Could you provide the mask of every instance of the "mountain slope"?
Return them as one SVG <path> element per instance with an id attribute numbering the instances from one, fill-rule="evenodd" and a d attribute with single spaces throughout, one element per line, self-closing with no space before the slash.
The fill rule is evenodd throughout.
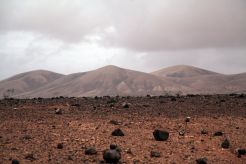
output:
<path id="1" fill-rule="evenodd" d="M 167 93 L 172 94 L 180 93 L 189 94 L 213 94 L 236 93 L 246 93 L 246 73 L 231 75 L 225 75 L 190 66 L 181 65 L 177 66 L 165 68 L 150 74 L 132 70 L 125 69 L 114 66 L 106 66 L 92 71 L 72 74 L 68 75 L 63 75 L 48 71 L 41 70 L 28 72 L 20 74 L 0 82 L 0 97 L 3 97 L 3 94 L 20 98 L 45 97 L 68 96 L 89 96 L 120 95 L 124 96 L 128 95 L 135 96 L 143 96 L 148 94 L 155 95 L 163 95 Z M 12 93 L 10 89 L 14 88 L 14 93 Z"/>
<path id="2" fill-rule="evenodd" d="M 174 77 L 181 78 L 188 77 L 192 77 L 206 75 L 215 75 L 219 74 L 211 71 L 210 71 L 195 67 L 191 66 L 183 65 L 179 65 L 175 66 L 169 67 L 162 69 L 159 70 L 151 73 L 158 76 L 167 77 Z"/>
<path id="3" fill-rule="evenodd" d="M 156 95 L 163 94 L 168 91 L 176 92 L 181 86 L 176 85 L 172 82 L 170 82 L 153 75 L 141 72 L 130 70 L 125 69 L 114 66 L 107 66 L 102 68 L 92 71 L 81 73 L 68 75 L 57 80 L 56 80 L 49 84 L 36 90 L 30 92 L 20 96 L 35 97 L 39 96 L 43 97 L 64 96 L 91 96 L 116 95 L 132 95 L 136 96 L 139 95 L 154 94 Z M 183 90 L 187 89 L 184 86 Z"/>
<path id="4" fill-rule="evenodd" d="M 60 74 L 44 70 L 35 70 L 37 71 L 32 71 L 19 74 L 9 78 L 2 81 L 0 81 L 0 97 L 4 96 L 9 96 L 21 94 L 38 88 L 43 86 L 63 76 L 64 75 Z M 11 92 L 12 90 L 12 94 Z"/>
<path id="5" fill-rule="evenodd" d="M 191 66 L 181 65 L 177 65 L 179 66 L 175 66 L 166 68 L 153 72 L 152 74 L 163 78 L 167 80 L 187 87 L 191 89 L 190 90 L 189 93 L 204 94 L 217 94 L 230 93 L 234 92 L 236 93 L 245 92 L 246 88 L 246 73 L 239 74 L 233 75 L 228 75 L 220 74 L 215 72 L 209 71 L 195 67 Z"/>

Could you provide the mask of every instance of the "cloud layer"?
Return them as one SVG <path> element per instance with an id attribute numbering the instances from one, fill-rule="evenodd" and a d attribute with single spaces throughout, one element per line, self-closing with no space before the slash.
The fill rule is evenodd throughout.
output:
<path id="1" fill-rule="evenodd" d="M 25 0 L 21 1 L 17 0 L 2 0 L 0 7 L 0 55 L 1 59 L 0 64 L 1 71 L 0 78 L 6 77 L 12 74 L 23 71 L 40 68 L 45 69 L 51 69 L 55 71 L 67 73 L 89 70 L 108 64 L 115 64 L 124 67 L 146 71 L 150 71 L 161 67 L 178 64 L 189 64 L 215 70 L 226 73 L 242 72 L 246 70 L 246 57 L 244 57 L 246 52 L 246 0 L 208 0 L 204 1 L 192 0 L 175 0 L 169 1 L 157 0 L 153 1 L 145 0 L 109 0 L 105 1 L 99 0 L 52 0 Z M 11 65 L 9 69 L 3 69 Z"/>

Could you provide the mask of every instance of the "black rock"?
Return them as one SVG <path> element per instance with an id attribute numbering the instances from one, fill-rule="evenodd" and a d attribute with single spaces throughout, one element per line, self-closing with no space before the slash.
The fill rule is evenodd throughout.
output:
<path id="1" fill-rule="evenodd" d="M 64 145 L 63 147 L 63 143 L 58 143 L 57 145 L 57 149 L 63 149 Z"/>
<path id="2" fill-rule="evenodd" d="M 89 148 L 86 148 L 85 153 L 85 155 L 96 155 L 97 154 L 97 150 L 93 147 Z"/>
<path id="3" fill-rule="evenodd" d="M 246 149 L 237 149 L 237 153 L 240 155 L 246 155 Z"/>
<path id="4" fill-rule="evenodd" d="M 198 164 L 207 164 L 207 158 L 199 158 L 201 159 L 197 159 L 196 162 Z"/>
<path id="5" fill-rule="evenodd" d="M 176 99 L 177 98 L 173 97 L 172 96 L 171 101 L 176 101 Z"/>
<path id="6" fill-rule="evenodd" d="M 160 152 L 155 151 L 151 151 L 150 156 L 153 157 L 157 157 L 157 158 L 161 156 Z"/>
<path id="7" fill-rule="evenodd" d="M 160 130 L 155 130 L 153 133 L 153 135 L 155 139 L 155 140 L 160 141 L 166 141 L 169 137 L 169 132 Z"/>
<path id="8" fill-rule="evenodd" d="M 122 106 L 124 108 L 129 108 L 129 104 L 127 103 L 123 103 Z"/>
<path id="9" fill-rule="evenodd" d="M 111 150 L 116 149 L 119 147 L 115 144 L 110 144 L 110 149 L 113 149 Z"/>
<path id="10" fill-rule="evenodd" d="M 216 131 L 218 132 L 215 132 L 213 136 L 222 136 L 223 134 L 224 133 L 220 131 Z"/>
<path id="11" fill-rule="evenodd" d="M 105 150 L 103 154 L 103 159 L 104 159 L 106 163 L 117 164 L 121 158 L 121 156 L 120 152 L 114 149 L 107 149 L 109 150 Z"/>
<path id="12" fill-rule="evenodd" d="M 17 161 L 19 160 L 13 159 L 11 163 L 14 164 L 19 164 L 21 162 Z"/>
<path id="13" fill-rule="evenodd" d="M 62 114 L 62 110 L 59 108 L 55 110 L 55 114 L 60 115 Z"/>
<path id="14" fill-rule="evenodd" d="M 201 132 L 201 134 L 206 135 L 204 134 L 208 134 L 208 131 L 204 129 L 202 129 Z"/>
<path id="15" fill-rule="evenodd" d="M 185 122 L 190 122 L 191 117 L 190 119 L 190 117 L 186 117 Z"/>
<path id="16" fill-rule="evenodd" d="M 227 149 L 230 147 L 230 143 L 228 139 L 226 139 L 222 142 L 221 146 L 222 148 Z"/>
<path id="17" fill-rule="evenodd" d="M 115 129 L 112 133 L 112 136 L 124 136 L 124 134 L 122 130 L 118 128 L 119 129 Z"/>

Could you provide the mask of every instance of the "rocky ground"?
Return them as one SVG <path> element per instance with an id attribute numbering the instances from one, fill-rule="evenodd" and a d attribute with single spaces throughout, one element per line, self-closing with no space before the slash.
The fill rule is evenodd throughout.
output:
<path id="1" fill-rule="evenodd" d="M 155 163 L 171 164 L 190 163 L 232 163 L 234 164 L 246 162 L 246 155 L 243 155 L 246 147 L 246 95 L 228 95 L 196 96 L 173 97 L 152 97 L 148 96 L 144 97 L 107 97 L 85 98 L 63 98 L 43 99 L 21 100 L 0 100 L 0 163 L 100 163 L 104 163 L 103 154 L 105 149 L 109 149 L 110 144 L 117 144 L 117 151 L 121 156 L 120 163 L 132 163 L 139 164 L 144 163 L 148 164 Z M 168 133 L 169 135 L 166 141 L 157 141 L 153 133 L 157 129 Z M 118 136 L 113 136 L 112 133 L 115 129 L 120 129 L 113 134 Z"/>

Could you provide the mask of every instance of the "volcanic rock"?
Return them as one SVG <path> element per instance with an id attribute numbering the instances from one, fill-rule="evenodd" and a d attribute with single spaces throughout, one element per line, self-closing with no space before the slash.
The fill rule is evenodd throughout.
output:
<path id="1" fill-rule="evenodd" d="M 112 133 L 112 136 L 124 136 L 124 134 L 122 130 L 118 128 L 119 129 L 115 129 Z"/>
<path id="2" fill-rule="evenodd" d="M 169 132 L 160 130 L 155 130 L 153 133 L 153 135 L 156 141 L 166 141 L 169 137 Z"/>

